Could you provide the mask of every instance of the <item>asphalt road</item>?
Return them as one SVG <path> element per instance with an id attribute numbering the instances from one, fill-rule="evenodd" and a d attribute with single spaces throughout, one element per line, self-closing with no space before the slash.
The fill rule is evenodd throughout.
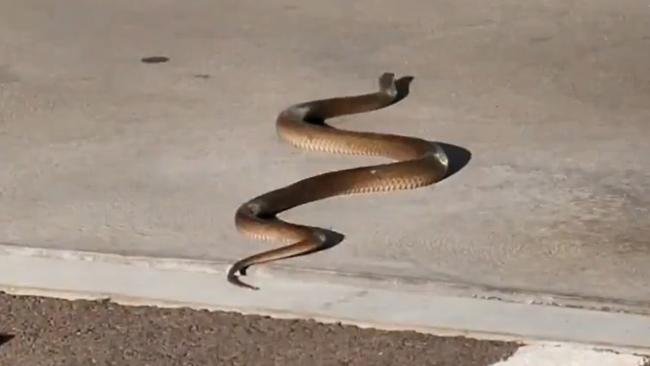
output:
<path id="1" fill-rule="evenodd" d="M 27 296 L 15 296 L 0 292 L 0 365 L 134 365 L 325 365 L 412 365 L 487 366 L 511 356 L 519 346 L 513 343 L 477 340 L 461 337 L 439 337 L 411 332 L 390 332 L 340 325 L 328 325 L 310 321 L 272 319 L 267 317 L 201 310 L 160 308 L 144 306 L 123 306 L 106 301 L 77 300 L 73 301 Z"/>

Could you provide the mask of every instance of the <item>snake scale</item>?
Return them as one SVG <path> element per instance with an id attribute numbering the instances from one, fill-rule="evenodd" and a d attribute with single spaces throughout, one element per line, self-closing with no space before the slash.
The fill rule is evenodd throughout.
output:
<path id="1" fill-rule="evenodd" d="M 281 242 L 284 246 L 246 257 L 233 264 L 227 274 L 228 281 L 234 285 L 255 290 L 259 289 L 240 280 L 250 266 L 318 251 L 328 246 L 327 241 L 329 231 L 322 228 L 289 223 L 278 218 L 276 214 L 306 203 L 340 195 L 412 189 L 432 184 L 444 178 L 448 168 L 448 157 L 440 145 L 423 139 L 390 134 L 342 130 L 326 124 L 325 120 L 339 116 L 367 112 L 387 107 L 401 99 L 393 72 L 379 76 L 379 90 L 372 93 L 316 100 L 292 105 L 281 112 L 276 119 L 276 130 L 281 139 L 298 148 L 335 153 L 386 157 L 394 161 L 389 163 L 328 172 L 304 179 L 289 185 L 258 196 L 242 204 L 235 213 L 235 225 L 239 232 L 254 239 Z"/>

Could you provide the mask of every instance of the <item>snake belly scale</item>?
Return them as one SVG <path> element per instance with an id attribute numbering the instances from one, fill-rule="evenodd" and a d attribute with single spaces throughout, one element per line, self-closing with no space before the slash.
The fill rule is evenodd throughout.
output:
<path id="1" fill-rule="evenodd" d="M 235 213 L 235 225 L 239 232 L 254 239 L 278 242 L 283 246 L 246 257 L 233 264 L 228 271 L 227 278 L 230 283 L 244 288 L 259 289 L 240 280 L 250 266 L 309 253 L 326 247 L 327 230 L 321 228 L 290 223 L 277 218 L 277 214 L 302 204 L 335 196 L 361 193 L 380 192 L 418 188 L 432 184 L 442 179 L 448 171 L 448 158 L 441 146 L 423 139 L 390 134 L 342 130 L 325 124 L 326 119 L 344 115 L 368 112 L 386 107 L 398 101 L 400 97 L 393 73 L 384 73 L 379 78 L 379 90 L 373 93 L 317 100 L 293 105 L 280 112 L 276 121 L 276 130 L 281 139 L 298 148 L 335 153 L 386 157 L 394 161 L 389 163 L 328 172 L 308 178 L 258 196 L 242 204 Z"/>

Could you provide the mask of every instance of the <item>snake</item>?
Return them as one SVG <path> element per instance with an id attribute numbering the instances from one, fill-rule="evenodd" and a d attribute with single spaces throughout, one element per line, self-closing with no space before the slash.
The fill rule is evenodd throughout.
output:
<path id="1" fill-rule="evenodd" d="M 414 189 L 434 184 L 444 178 L 449 168 L 448 157 L 441 145 L 424 139 L 393 134 L 347 130 L 333 127 L 324 121 L 341 116 L 369 112 L 387 107 L 402 99 L 404 95 L 398 87 L 394 73 L 385 72 L 378 78 L 379 90 L 371 93 L 321 99 L 291 105 L 279 113 L 276 120 L 276 132 L 280 139 L 294 147 L 309 151 L 320 151 L 326 153 L 384 157 L 393 161 L 386 163 L 326 172 L 262 194 L 241 204 L 235 214 L 235 225 L 238 232 L 251 239 L 280 243 L 282 246 L 245 257 L 232 264 L 227 272 L 227 282 L 240 287 L 255 290 L 260 289 L 241 280 L 250 266 L 307 254 L 331 247 L 332 231 L 323 228 L 287 222 L 279 218 L 278 214 L 297 206 L 335 196 Z"/>

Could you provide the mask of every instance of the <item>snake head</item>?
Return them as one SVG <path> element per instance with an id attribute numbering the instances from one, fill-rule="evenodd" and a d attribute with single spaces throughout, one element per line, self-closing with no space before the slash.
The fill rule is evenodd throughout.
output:
<path id="1" fill-rule="evenodd" d="M 391 98 L 395 98 L 398 94 L 397 87 L 395 81 L 395 74 L 387 72 L 381 75 L 379 79 L 379 83 L 380 91 L 381 92 L 391 97 Z"/>

